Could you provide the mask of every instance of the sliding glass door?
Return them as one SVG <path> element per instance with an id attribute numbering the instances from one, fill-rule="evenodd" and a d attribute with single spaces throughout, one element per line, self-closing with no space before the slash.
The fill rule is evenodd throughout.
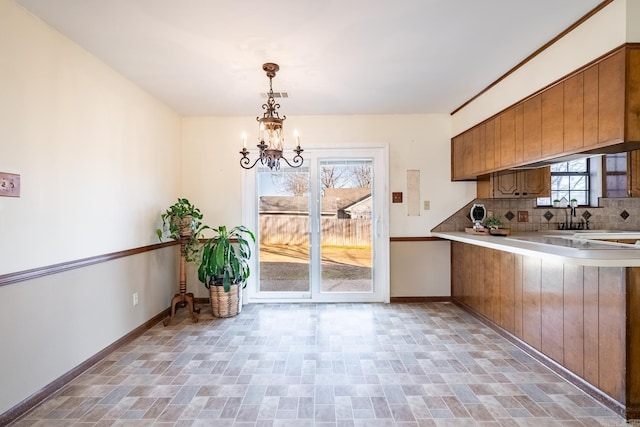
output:
<path id="1" fill-rule="evenodd" d="M 331 149 L 307 150 L 304 167 L 296 169 L 282 167 L 277 173 L 265 168 L 246 173 L 245 182 L 245 224 L 252 224 L 257 233 L 257 250 L 248 295 L 251 301 L 277 300 L 296 301 L 387 301 L 389 292 L 388 273 L 388 234 L 386 225 L 387 206 L 386 148 L 364 148 L 348 150 Z M 254 199 L 247 200 L 251 192 Z"/>

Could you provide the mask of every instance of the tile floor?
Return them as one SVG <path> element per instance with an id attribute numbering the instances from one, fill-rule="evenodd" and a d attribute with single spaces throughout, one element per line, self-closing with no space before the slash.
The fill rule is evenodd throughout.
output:
<path id="1" fill-rule="evenodd" d="M 204 314 L 199 324 L 191 324 L 183 309 L 174 323 L 165 329 L 161 322 L 135 341 L 115 352 L 14 424 L 18 426 L 138 426 L 155 425 L 178 426 L 611 426 L 625 425 L 625 421 L 552 373 L 455 305 L 448 303 L 417 303 L 407 304 L 255 304 L 247 306 L 237 318 L 213 319 Z"/>

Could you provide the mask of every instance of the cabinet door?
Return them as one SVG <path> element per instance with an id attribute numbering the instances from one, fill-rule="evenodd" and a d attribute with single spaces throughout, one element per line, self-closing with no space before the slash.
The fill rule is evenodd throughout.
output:
<path id="1" fill-rule="evenodd" d="M 495 147 L 495 119 L 492 119 L 485 123 L 485 166 L 487 171 L 495 170 L 495 159 L 494 155 Z"/>
<path id="2" fill-rule="evenodd" d="M 495 119 L 494 142 L 494 163 L 495 169 L 500 169 L 501 165 L 501 118 L 499 114 Z"/>
<path id="3" fill-rule="evenodd" d="M 452 160 L 451 164 L 452 174 L 452 180 L 458 180 L 462 178 L 463 161 L 464 151 L 462 134 L 452 139 L 451 144 Z"/>
<path id="4" fill-rule="evenodd" d="M 523 104 L 523 153 L 524 161 L 535 161 L 540 159 L 541 155 L 541 95 L 537 95 L 527 100 Z"/>
<path id="5" fill-rule="evenodd" d="M 542 139 L 541 148 L 541 155 L 543 159 L 563 152 L 563 110 L 564 86 L 562 82 L 542 92 L 541 97 L 541 118 L 542 122 L 541 135 Z"/>
<path id="6" fill-rule="evenodd" d="M 583 144 L 584 148 L 596 146 L 598 141 L 598 92 L 599 66 L 596 64 L 584 70 L 583 87 L 583 115 L 584 119 L 583 132 Z"/>
<path id="7" fill-rule="evenodd" d="M 640 48 L 627 48 L 627 55 L 626 96 L 627 100 L 626 115 L 626 135 L 625 139 L 628 141 L 640 141 L 640 52 Z"/>
<path id="8" fill-rule="evenodd" d="M 598 145 L 606 145 L 623 141 L 624 137 L 624 113 L 625 91 L 625 60 L 624 49 L 599 63 L 598 108 Z"/>
<path id="9" fill-rule="evenodd" d="M 493 187 L 492 198 L 523 198 L 546 197 L 550 197 L 550 184 L 551 178 L 550 167 L 520 171 L 514 171 L 492 175 Z"/>
<path id="10" fill-rule="evenodd" d="M 500 167 L 505 168 L 515 165 L 515 118 L 515 107 L 513 107 L 500 114 L 500 126 L 501 130 L 500 135 Z"/>
<path id="11" fill-rule="evenodd" d="M 515 145 L 514 149 L 515 159 L 515 164 L 519 164 L 523 162 L 524 156 L 523 157 L 524 143 L 523 129 L 524 113 L 524 107 L 522 103 L 515 106 Z"/>
<path id="12" fill-rule="evenodd" d="M 564 83 L 564 123 L 564 152 L 570 152 L 579 151 L 583 146 L 584 118 L 584 101 L 583 97 L 584 91 L 584 73 L 582 72 L 567 79 Z"/>
<path id="13" fill-rule="evenodd" d="M 494 198 L 512 198 L 519 197 L 519 193 L 517 177 L 518 172 L 513 171 L 509 172 L 497 174 L 494 175 Z"/>
<path id="14" fill-rule="evenodd" d="M 463 134 L 463 178 L 468 179 L 473 175 L 473 145 L 472 132 L 468 131 Z"/>
<path id="15" fill-rule="evenodd" d="M 476 176 L 480 174 L 485 171 L 485 156 L 483 148 L 484 146 L 484 126 L 477 126 L 472 129 L 472 139 L 473 175 Z"/>
<path id="16" fill-rule="evenodd" d="M 550 167 L 546 167 L 528 170 L 519 172 L 519 181 L 518 183 L 521 197 L 550 197 L 551 174 Z"/>

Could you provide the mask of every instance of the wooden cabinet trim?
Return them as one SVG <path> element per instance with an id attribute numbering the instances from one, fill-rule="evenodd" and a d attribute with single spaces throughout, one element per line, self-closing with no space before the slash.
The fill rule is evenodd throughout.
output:
<path id="1" fill-rule="evenodd" d="M 640 148 L 640 89 L 640 43 L 626 43 L 499 112 L 480 123 L 452 138 L 468 139 L 467 155 L 460 159 L 467 164 L 452 165 L 452 176 L 454 180 L 475 180 L 479 175 L 578 153 L 600 154 Z M 484 135 L 484 145 L 480 140 L 479 134 Z M 478 143 L 486 147 L 477 147 Z"/>

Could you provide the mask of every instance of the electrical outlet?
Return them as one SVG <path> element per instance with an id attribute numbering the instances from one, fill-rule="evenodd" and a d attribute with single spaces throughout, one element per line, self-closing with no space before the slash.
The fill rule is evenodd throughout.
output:
<path id="1" fill-rule="evenodd" d="M 137 306 L 139 302 L 139 296 L 138 292 L 134 292 L 133 295 L 133 306 Z"/>
<path id="2" fill-rule="evenodd" d="M 423 207 L 424 210 L 430 210 L 430 201 L 426 200 L 423 203 L 424 206 Z"/>
<path id="3" fill-rule="evenodd" d="M 519 222 L 528 222 L 528 211 L 518 211 L 517 220 Z"/>
<path id="4" fill-rule="evenodd" d="M 401 192 L 393 192 L 392 195 L 392 203 L 402 203 L 403 201 L 403 193 Z"/>
<path id="5" fill-rule="evenodd" d="M 0 172 L 0 196 L 15 197 L 20 197 L 20 175 Z"/>

